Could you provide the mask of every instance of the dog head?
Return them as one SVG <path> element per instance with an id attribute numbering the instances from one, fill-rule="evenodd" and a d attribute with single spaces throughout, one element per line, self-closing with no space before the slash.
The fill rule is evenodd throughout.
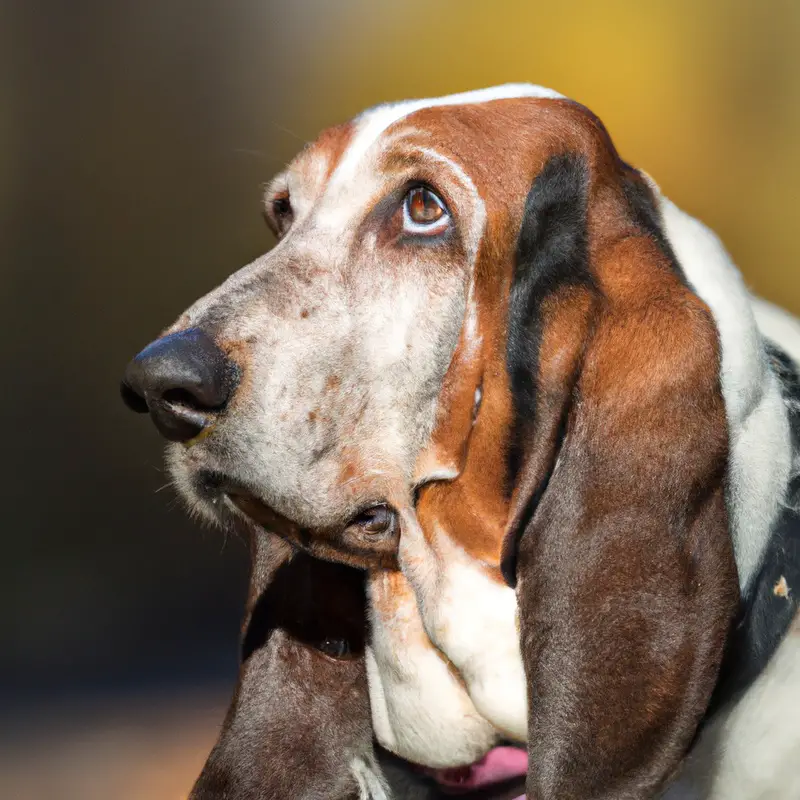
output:
<path id="1" fill-rule="evenodd" d="M 316 554 L 361 566 L 392 565 L 399 534 L 397 514 L 412 507 L 415 492 L 428 482 L 455 478 L 458 466 L 449 453 L 441 459 L 427 450 L 434 430 L 445 377 L 463 331 L 470 352 L 459 354 L 462 362 L 478 356 L 483 332 L 476 329 L 479 291 L 500 295 L 508 278 L 485 250 L 495 231 L 512 232 L 520 222 L 531 159 L 542 159 L 555 142 L 542 140 L 540 121 L 547 120 L 549 91 L 512 85 L 471 97 L 444 99 L 440 108 L 421 103 L 383 106 L 321 136 L 269 185 L 264 214 L 279 239 L 277 246 L 189 308 L 164 336 L 140 354 L 128 370 L 124 391 L 130 404 L 149 412 L 163 433 L 179 442 L 170 446 L 168 461 L 175 480 L 195 510 L 218 521 L 243 512 Z M 502 149 L 484 163 L 475 153 L 480 140 L 496 142 Z M 482 394 L 478 380 L 470 390 L 468 414 L 477 408 Z M 510 123 L 527 126 L 528 143 L 515 142 Z M 486 115 L 475 100 L 499 103 L 498 113 Z M 497 181 L 499 162 L 510 180 Z"/>
<path id="2" fill-rule="evenodd" d="M 193 306 L 129 366 L 123 390 L 130 405 L 149 413 L 169 439 L 171 473 L 195 510 L 223 523 L 244 516 L 316 556 L 372 569 L 401 567 L 423 611 L 430 610 L 442 552 L 433 540 L 443 531 L 474 561 L 519 587 L 521 638 L 531 708 L 527 726 L 534 777 L 528 790 L 537 797 L 606 796 L 616 787 L 653 791 L 688 747 L 712 689 L 736 599 L 737 581 L 724 495 L 729 442 L 721 380 L 720 342 L 714 320 L 682 271 L 661 224 L 659 198 L 645 177 L 620 160 L 602 124 L 585 108 L 539 87 L 510 87 L 381 107 L 319 137 L 270 185 L 265 213 L 280 243 Z M 427 633 L 436 642 L 447 620 L 428 618 Z"/>

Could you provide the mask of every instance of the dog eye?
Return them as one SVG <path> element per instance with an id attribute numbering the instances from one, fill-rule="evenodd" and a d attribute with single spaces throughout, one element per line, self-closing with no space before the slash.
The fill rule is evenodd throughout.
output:
<path id="1" fill-rule="evenodd" d="M 359 527 L 366 533 L 371 534 L 379 534 L 384 533 L 394 524 L 395 516 L 391 510 L 385 505 L 379 505 L 366 510 L 360 514 L 350 523 Z"/>
<path id="2" fill-rule="evenodd" d="M 278 195 L 271 200 L 270 207 L 271 212 L 268 216 L 268 221 L 276 234 L 279 236 L 286 232 L 293 219 L 293 208 L 288 193 Z"/>
<path id="3" fill-rule="evenodd" d="M 318 650 L 332 658 L 342 659 L 350 655 L 351 651 L 350 644 L 346 639 L 340 638 L 327 637 L 318 643 Z"/>
<path id="4" fill-rule="evenodd" d="M 422 233 L 428 235 L 440 232 L 446 228 L 449 222 L 449 215 L 443 201 L 429 188 L 422 186 L 418 186 L 411 189 L 406 196 L 403 207 L 404 217 L 404 227 L 407 232 Z"/>

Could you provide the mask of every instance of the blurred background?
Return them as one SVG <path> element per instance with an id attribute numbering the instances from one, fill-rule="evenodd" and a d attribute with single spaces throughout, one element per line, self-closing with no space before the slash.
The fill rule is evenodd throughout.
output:
<path id="1" fill-rule="evenodd" d="M 0 290 L 3 434 L 0 581 L 0 797 L 163 800 L 184 796 L 214 738 L 235 677 L 239 618 L 246 587 L 247 555 L 243 543 L 193 526 L 182 513 L 162 471 L 161 443 L 152 425 L 124 410 L 116 389 L 125 363 L 195 298 L 272 245 L 259 207 L 261 185 L 321 129 L 380 101 L 446 93 L 510 81 L 530 81 L 554 88 L 590 106 L 604 120 L 624 158 L 649 172 L 672 199 L 719 231 L 755 291 L 800 314 L 798 187 L 800 183 L 800 3 L 790 0 L 548 2 L 260 0 L 0 0 Z"/>

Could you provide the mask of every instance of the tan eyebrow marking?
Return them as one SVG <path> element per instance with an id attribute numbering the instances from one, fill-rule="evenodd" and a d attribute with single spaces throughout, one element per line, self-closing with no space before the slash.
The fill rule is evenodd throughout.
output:
<path id="1" fill-rule="evenodd" d="M 263 185 L 262 202 L 265 206 L 275 197 L 288 192 L 288 181 L 286 172 L 281 172 Z"/>
<path id="2" fill-rule="evenodd" d="M 326 185 L 352 141 L 355 131 L 355 124 L 351 121 L 327 129 L 321 134 L 307 152 L 313 156 L 321 156 L 325 158 L 326 166 L 323 179 Z"/>
<path id="3" fill-rule="evenodd" d="M 414 167 L 418 164 L 418 160 L 415 156 L 415 151 L 404 151 L 394 150 L 383 155 L 380 166 L 384 172 L 392 173 L 405 171 Z"/>

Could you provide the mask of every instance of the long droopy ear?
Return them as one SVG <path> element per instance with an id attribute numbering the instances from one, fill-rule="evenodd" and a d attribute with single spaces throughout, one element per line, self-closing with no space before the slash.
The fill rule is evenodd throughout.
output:
<path id="1" fill-rule="evenodd" d="M 320 797 L 347 800 L 372 787 L 380 797 L 384 787 L 374 757 L 364 651 L 366 625 L 364 575 L 351 568 L 310 558 L 270 532 L 253 531 L 251 545 L 253 560 L 244 630 L 241 665 L 235 693 L 219 737 L 190 796 L 191 800 L 252 800 L 256 798 L 307 800 Z"/>
<path id="2" fill-rule="evenodd" d="M 509 304 L 507 359 L 516 418 L 510 451 L 511 509 L 504 547 L 504 575 L 517 588 L 521 643 L 529 694 L 529 800 L 651 797 L 672 773 L 691 742 L 709 700 L 739 595 L 724 498 L 727 458 L 727 426 L 720 384 L 718 337 L 710 313 L 687 284 L 661 231 L 652 193 L 639 174 L 619 160 L 610 145 L 603 153 L 552 155 L 537 176 L 527 198 Z"/>

